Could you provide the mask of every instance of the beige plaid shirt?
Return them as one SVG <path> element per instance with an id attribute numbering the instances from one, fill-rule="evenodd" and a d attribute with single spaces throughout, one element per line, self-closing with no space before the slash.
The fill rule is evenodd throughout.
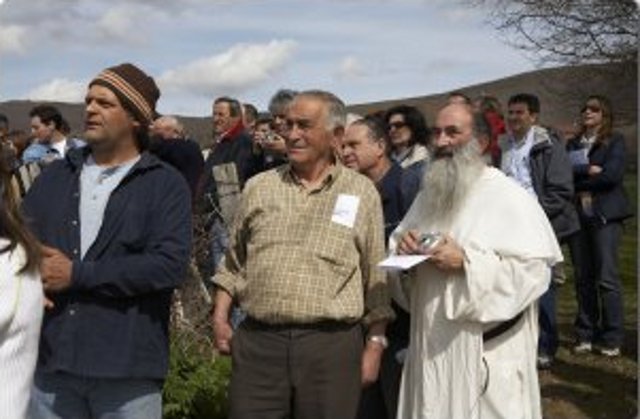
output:
<path id="1" fill-rule="evenodd" d="M 369 179 L 340 165 L 334 166 L 322 185 L 313 190 L 304 189 L 294 177 L 289 166 L 285 166 L 255 176 L 246 184 L 231 235 L 228 251 L 214 278 L 216 284 L 229 292 L 252 318 L 271 324 L 294 323 L 303 324 L 326 320 L 369 323 L 393 318 L 386 282 L 386 274 L 375 265 L 384 257 L 384 242 L 382 212 L 379 194 Z M 336 205 L 339 200 L 344 203 L 346 197 L 353 205 Z M 352 225 L 348 220 L 350 215 L 355 216 Z M 354 209 L 353 201 L 358 201 Z"/>

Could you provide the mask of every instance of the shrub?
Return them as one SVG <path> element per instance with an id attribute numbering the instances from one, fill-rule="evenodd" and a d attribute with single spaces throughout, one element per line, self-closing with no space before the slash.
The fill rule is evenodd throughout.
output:
<path id="1" fill-rule="evenodd" d="M 172 336 L 170 366 L 163 393 L 163 419 L 226 419 L 228 412 L 228 387 L 231 370 L 230 358 L 217 356 L 211 352 L 207 355 L 191 346 L 186 348 L 181 345 L 177 336 Z"/>

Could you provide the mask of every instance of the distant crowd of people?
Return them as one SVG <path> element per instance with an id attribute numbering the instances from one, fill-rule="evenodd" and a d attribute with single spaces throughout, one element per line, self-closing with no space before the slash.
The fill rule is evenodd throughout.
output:
<path id="1" fill-rule="evenodd" d="M 351 418 L 366 419 L 419 418 L 542 417 L 538 370 L 552 368 L 559 345 L 556 318 L 556 290 L 565 280 L 561 245 L 567 244 L 573 267 L 577 305 L 574 354 L 593 352 L 609 358 L 620 356 L 624 335 L 622 286 L 617 262 L 624 221 L 632 215 L 623 187 L 626 160 L 625 139 L 613 129 L 613 110 L 608 98 L 595 94 L 585 99 L 574 135 L 568 138 L 540 121 L 541 104 L 536 94 L 514 92 L 504 106 L 492 95 L 471 99 L 462 92 L 452 92 L 432 116 L 411 105 L 400 105 L 368 115 L 348 114 L 344 103 L 333 92 L 278 90 L 265 111 L 225 95 L 212 100 L 212 139 L 196 143 L 178 117 L 155 112 L 160 92 L 152 76 L 127 62 L 101 71 L 86 87 L 84 131 L 74 135 L 57 107 L 43 103 L 30 110 L 31 130 L 11 130 L 5 115 L 0 120 L 0 418 L 162 418 L 162 385 L 169 365 L 169 323 L 174 291 L 183 285 L 190 264 L 195 264 L 212 299 L 211 318 L 213 340 L 218 353 L 232 356 L 229 418 Z M 195 242 L 205 243 L 204 251 L 195 251 Z"/>

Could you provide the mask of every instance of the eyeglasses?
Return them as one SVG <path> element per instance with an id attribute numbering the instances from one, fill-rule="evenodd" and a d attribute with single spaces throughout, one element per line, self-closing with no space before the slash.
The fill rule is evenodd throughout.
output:
<path id="1" fill-rule="evenodd" d="M 440 137 L 443 132 L 444 132 L 447 137 L 454 137 L 454 136 L 462 134 L 462 132 L 458 127 L 451 125 L 450 125 L 443 128 L 438 127 L 434 127 L 431 132 L 432 137 L 436 139 Z"/>
<path id="2" fill-rule="evenodd" d="M 394 129 L 398 130 L 408 125 L 404 122 L 393 122 L 388 124 L 388 128 L 389 130 Z"/>
<path id="3" fill-rule="evenodd" d="M 602 108 L 596 105 L 586 105 L 581 109 L 581 113 L 583 113 L 588 110 L 594 113 L 601 112 Z"/>

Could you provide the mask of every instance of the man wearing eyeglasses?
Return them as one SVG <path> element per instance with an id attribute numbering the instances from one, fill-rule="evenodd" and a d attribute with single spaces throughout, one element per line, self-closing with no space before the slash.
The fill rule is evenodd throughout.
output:
<path id="1" fill-rule="evenodd" d="M 423 179 L 423 187 L 408 213 L 391 237 L 390 249 L 401 255 L 414 254 L 429 257 L 408 271 L 409 280 L 392 282 L 396 300 L 407 302 L 410 294 L 411 320 L 410 342 L 403 374 L 397 417 L 405 419 L 441 418 L 540 418 L 542 414 L 536 366 L 537 324 L 536 300 L 547 288 L 549 283 L 548 268 L 562 259 L 562 255 L 548 220 L 535 199 L 496 169 L 488 167 L 482 155 L 479 139 L 490 137 L 490 128 L 483 116 L 473 114 L 467 105 L 450 104 L 439 111 L 432 133 L 431 161 Z M 433 235 L 441 237 L 429 246 L 422 244 Z"/>
<path id="2" fill-rule="evenodd" d="M 548 217 L 559 241 L 563 241 L 580 229 L 578 216 L 573 203 L 574 191 L 572 168 L 563 144 L 559 137 L 548 129 L 537 124 L 540 111 L 539 99 L 533 94 L 521 93 L 512 96 L 508 102 L 508 136 L 501 142 L 502 156 L 501 169 L 508 176 L 512 178 L 537 199 Z M 558 335 L 555 308 L 556 281 L 552 280 L 548 291 L 541 297 L 539 310 L 540 334 L 538 353 L 538 369 L 548 369 L 552 366 L 558 346 Z M 563 265 L 559 264 L 554 270 L 554 276 L 562 272 Z"/>
<path id="3" fill-rule="evenodd" d="M 363 174 L 374 182 L 381 198 L 385 228 L 385 239 L 387 240 L 404 216 L 419 190 L 421 178 L 411 171 L 404 170 L 388 156 L 389 140 L 381 120 L 368 116 L 350 124 L 346 131 L 343 145 L 342 160 L 346 166 Z M 407 311 L 392 303 L 397 318 L 387 329 L 389 346 L 383 355 L 379 380 L 363 390 L 357 418 L 368 419 L 391 419 L 395 418 L 404 354 L 408 345 L 410 320 Z"/>

